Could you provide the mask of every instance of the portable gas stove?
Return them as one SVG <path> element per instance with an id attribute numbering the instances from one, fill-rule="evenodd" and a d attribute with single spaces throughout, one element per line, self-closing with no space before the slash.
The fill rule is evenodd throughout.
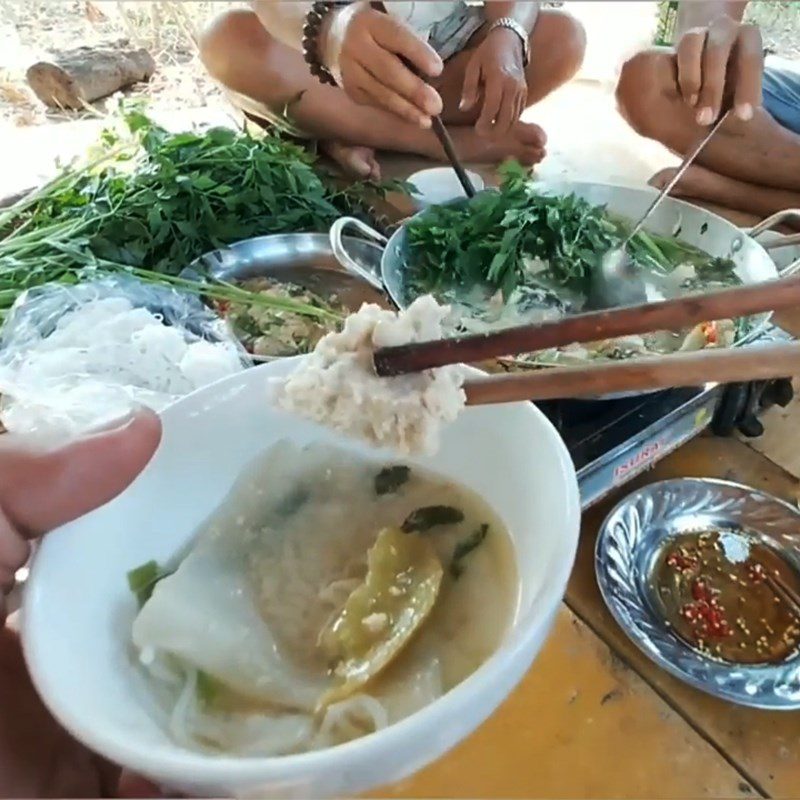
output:
<path id="1" fill-rule="evenodd" d="M 587 508 L 652 466 L 680 446 L 709 428 L 717 435 L 729 436 L 738 431 L 748 437 L 759 437 L 764 430 L 758 414 L 776 404 L 786 407 L 794 395 L 791 379 L 725 385 L 711 384 L 701 388 L 675 389 L 629 398 L 610 400 L 563 400 L 542 402 L 537 404 L 559 431 L 571 454 L 577 470 L 583 509 Z M 792 339 L 785 331 L 772 327 L 750 346 Z"/>

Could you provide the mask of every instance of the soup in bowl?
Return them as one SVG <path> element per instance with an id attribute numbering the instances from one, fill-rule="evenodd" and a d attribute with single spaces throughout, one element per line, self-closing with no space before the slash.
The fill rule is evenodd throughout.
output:
<path id="1" fill-rule="evenodd" d="M 275 381 L 295 367 L 293 360 L 271 363 L 202 390 L 165 410 L 163 440 L 152 462 L 126 492 L 106 506 L 47 536 L 39 549 L 27 583 L 22 618 L 25 655 L 38 692 L 62 724 L 96 752 L 175 791 L 198 795 L 311 796 L 351 795 L 404 778 L 443 754 L 487 719 L 528 670 L 549 631 L 574 560 L 581 511 L 574 468 L 559 435 L 532 403 L 469 408 L 444 433 L 438 454 L 422 459 L 402 459 L 276 410 L 269 400 Z"/>

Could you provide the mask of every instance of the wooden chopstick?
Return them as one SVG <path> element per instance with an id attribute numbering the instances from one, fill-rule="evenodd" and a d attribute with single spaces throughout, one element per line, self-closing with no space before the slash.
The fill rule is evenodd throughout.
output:
<path id="1" fill-rule="evenodd" d="M 443 122 L 439 116 L 432 117 L 432 129 L 440 143 L 448 160 L 454 171 L 467 197 L 470 198 L 475 197 L 476 191 L 471 181 L 458 156 L 451 138 Z"/>
<path id="2" fill-rule="evenodd" d="M 709 383 L 724 383 L 782 378 L 800 374 L 800 342 L 735 349 L 706 350 L 690 353 L 679 353 L 618 363 L 590 364 L 585 366 L 534 370 L 526 373 L 495 375 L 470 380 L 464 385 L 468 406 L 522 401 L 603 396 L 607 394 L 699 386 Z"/>
<path id="3" fill-rule="evenodd" d="M 577 315 L 550 323 L 514 327 L 491 333 L 457 337 L 379 349 L 374 353 L 374 365 L 377 375 L 387 377 L 411 373 L 457 363 L 474 363 L 506 356 L 539 351 L 575 343 L 585 343 L 661 330 L 676 330 L 709 321 L 738 318 L 769 311 L 800 307 L 800 275 L 787 278 L 654 303 Z"/>

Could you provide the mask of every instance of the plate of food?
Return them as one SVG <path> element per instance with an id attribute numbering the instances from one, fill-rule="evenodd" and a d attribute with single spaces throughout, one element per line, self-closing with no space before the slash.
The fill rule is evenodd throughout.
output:
<path id="1" fill-rule="evenodd" d="M 359 276 L 345 271 L 334 256 L 328 236 L 324 234 L 298 233 L 271 235 L 244 240 L 204 255 L 188 267 L 184 274 L 236 284 L 252 295 L 240 301 L 210 300 L 213 307 L 228 323 L 232 331 L 256 361 L 303 355 L 311 351 L 322 336 L 340 328 L 345 317 L 366 302 L 386 307 L 390 305 L 386 297 Z M 382 251 L 377 245 L 351 237 L 346 243 L 361 268 L 371 271 L 379 263 Z"/>
<path id="2" fill-rule="evenodd" d="M 443 432 L 439 449 L 431 455 L 408 457 L 349 438 L 279 409 L 273 397 L 306 358 L 276 360 L 201 390 L 164 410 L 162 443 L 153 460 L 127 491 L 106 506 L 48 535 L 38 550 L 25 589 L 22 637 L 29 670 L 41 697 L 64 727 L 97 753 L 177 792 L 207 796 L 349 796 L 402 779 L 444 753 L 489 717 L 532 664 L 552 624 L 574 560 L 581 516 L 576 477 L 568 452 L 552 425 L 531 403 L 465 409 Z"/>

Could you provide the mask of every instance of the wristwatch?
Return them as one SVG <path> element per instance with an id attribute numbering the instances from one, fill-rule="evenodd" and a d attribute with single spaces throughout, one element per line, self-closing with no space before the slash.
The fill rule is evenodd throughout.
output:
<path id="1" fill-rule="evenodd" d="M 530 48 L 528 34 L 524 27 L 514 19 L 510 17 L 502 17 L 493 22 L 488 32 L 490 32 L 498 28 L 504 28 L 512 31 L 518 35 L 522 43 L 523 51 L 523 64 L 526 68 L 529 64 Z"/>

